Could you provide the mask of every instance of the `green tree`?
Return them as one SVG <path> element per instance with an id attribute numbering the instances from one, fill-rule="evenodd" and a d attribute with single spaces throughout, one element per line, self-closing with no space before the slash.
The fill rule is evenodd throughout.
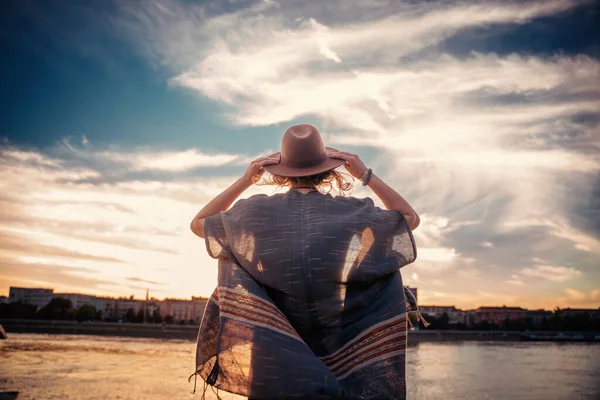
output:
<path id="1" fill-rule="evenodd" d="M 562 331 L 564 328 L 564 313 L 558 306 L 554 311 L 550 318 L 549 325 L 550 325 L 550 329 L 553 330 Z"/>
<path id="2" fill-rule="evenodd" d="M 72 308 L 72 302 L 68 299 L 57 297 L 51 300 L 48 305 L 39 310 L 37 317 L 44 319 L 54 319 L 59 320 L 70 319 L 74 319 L 77 311 Z"/>
<path id="3" fill-rule="evenodd" d="M 84 305 L 78 309 L 76 315 L 76 320 L 80 322 L 87 321 L 92 321 L 96 320 L 97 311 L 95 307 L 96 306 L 88 305 Z"/>
<path id="4" fill-rule="evenodd" d="M 439 325 L 439 327 L 438 329 L 448 330 L 449 328 L 449 318 L 448 314 L 444 312 L 438 321 Z"/>
<path id="5" fill-rule="evenodd" d="M 162 322 L 162 318 L 160 314 L 159 310 L 155 309 L 151 317 L 151 321 L 155 323 L 160 323 Z"/>
<path id="6" fill-rule="evenodd" d="M 125 321 L 128 322 L 137 322 L 137 317 L 135 312 L 133 308 L 129 308 L 125 316 Z"/>

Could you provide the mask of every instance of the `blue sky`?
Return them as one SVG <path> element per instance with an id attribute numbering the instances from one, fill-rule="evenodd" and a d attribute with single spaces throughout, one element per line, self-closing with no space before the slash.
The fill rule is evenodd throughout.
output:
<path id="1" fill-rule="evenodd" d="M 4 60 L 0 66 L 0 167 L 2 172 L 0 226 L 6 239 L 0 249 L 0 295 L 12 285 L 53 287 L 58 290 L 117 295 L 144 294 L 146 286 L 158 297 L 208 295 L 215 283 L 216 264 L 204 254 L 203 244 L 188 232 L 189 220 L 204 203 L 234 180 L 251 158 L 277 150 L 282 132 L 296 122 L 316 124 L 328 144 L 359 153 L 374 170 L 403 194 L 423 217 L 416 235 L 420 251 L 419 261 L 403 270 L 406 281 L 420 288 L 422 302 L 472 307 L 481 304 L 518 304 L 529 307 L 600 306 L 599 148 L 600 144 L 600 11 L 597 1 L 454 2 L 346 1 L 167 2 L 79 1 L 21 1 L 6 2 L 0 15 L 0 44 Z M 273 189 L 253 188 L 247 195 Z M 354 195 L 370 195 L 358 186 Z"/>

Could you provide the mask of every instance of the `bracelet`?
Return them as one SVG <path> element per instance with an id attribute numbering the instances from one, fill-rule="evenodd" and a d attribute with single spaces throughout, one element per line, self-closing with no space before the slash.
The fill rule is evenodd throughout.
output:
<path id="1" fill-rule="evenodd" d="M 363 186 L 367 186 L 369 183 L 371 179 L 372 175 L 372 169 L 370 168 L 368 168 L 366 172 L 367 177 L 363 180 L 362 184 Z"/>
<path id="2" fill-rule="evenodd" d="M 368 174 L 368 168 L 365 168 L 365 170 L 362 175 L 361 175 L 359 179 L 361 182 L 362 184 L 366 178 Z"/>

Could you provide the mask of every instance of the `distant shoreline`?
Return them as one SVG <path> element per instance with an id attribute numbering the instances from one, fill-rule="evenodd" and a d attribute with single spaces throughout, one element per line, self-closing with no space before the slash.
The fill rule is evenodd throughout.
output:
<path id="1" fill-rule="evenodd" d="M 0 319 L 0 323 L 7 332 L 8 340 L 12 333 L 64 334 L 134 337 L 144 338 L 167 339 L 196 340 L 199 326 L 173 324 L 169 325 L 155 324 L 96 322 L 56 321 L 46 320 Z M 424 329 L 420 330 L 408 331 L 408 340 L 409 344 L 424 342 L 482 341 L 521 341 L 521 331 L 482 331 L 434 330 Z M 557 334 L 561 332 L 529 332 L 537 334 Z M 589 336 L 599 335 L 600 333 L 593 333 L 587 332 L 583 335 Z M 577 332 L 562 332 L 569 335 L 577 334 Z"/>

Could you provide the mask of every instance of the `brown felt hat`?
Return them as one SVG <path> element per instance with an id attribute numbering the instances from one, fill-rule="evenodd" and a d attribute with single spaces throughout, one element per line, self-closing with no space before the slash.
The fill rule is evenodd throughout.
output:
<path id="1" fill-rule="evenodd" d="M 313 175 L 334 169 L 344 164 L 345 160 L 329 158 L 328 153 L 338 150 L 329 147 L 325 147 L 320 133 L 314 126 L 306 124 L 302 124 L 293 126 L 287 129 L 283 136 L 281 144 L 281 151 L 277 153 L 270 155 L 269 158 L 277 158 L 281 161 L 277 164 L 265 165 L 264 169 L 270 173 L 281 176 L 290 177 L 300 177 Z"/>

